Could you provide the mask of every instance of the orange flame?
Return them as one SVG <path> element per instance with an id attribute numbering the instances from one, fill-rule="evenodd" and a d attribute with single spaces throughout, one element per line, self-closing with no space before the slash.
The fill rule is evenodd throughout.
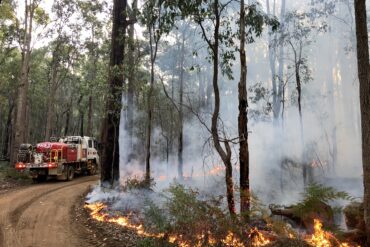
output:
<path id="1" fill-rule="evenodd" d="M 345 242 L 344 243 L 340 243 L 332 234 L 322 229 L 322 224 L 319 219 L 314 219 L 314 233 L 311 237 L 306 239 L 307 242 L 314 246 L 319 247 L 333 247 L 332 241 L 336 243 L 335 247 L 336 246 L 343 247 L 348 247 L 352 246 Z"/>
<path id="2" fill-rule="evenodd" d="M 86 204 L 85 207 L 90 210 L 90 216 L 94 219 L 101 222 L 107 222 L 116 224 L 125 227 L 134 231 L 140 236 L 156 238 L 162 238 L 166 235 L 163 233 L 156 234 L 145 231 L 143 225 L 131 223 L 129 217 L 121 216 L 112 216 L 103 211 L 108 207 L 103 203 L 99 202 L 92 204 Z M 197 239 L 198 243 L 194 245 L 182 240 L 182 235 L 172 235 L 168 236 L 168 241 L 171 243 L 176 243 L 178 246 L 183 247 L 202 246 L 204 243 L 204 235 L 198 234 Z M 221 241 L 225 246 L 236 247 L 243 247 L 245 246 L 241 240 L 231 232 L 228 232 L 227 236 Z M 263 236 L 263 234 L 258 231 L 258 229 L 254 228 L 253 241 L 252 246 L 258 247 L 263 246 L 271 242 Z M 217 242 L 210 232 L 208 234 L 208 242 L 209 246 L 216 246 Z"/>
<path id="3" fill-rule="evenodd" d="M 252 246 L 264 246 L 270 243 L 271 241 L 264 236 L 262 232 L 260 232 L 257 228 L 253 228 L 250 233 L 249 235 L 252 240 Z"/>
<path id="4" fill-rule="evenodd" d="M 140 236 L 156 238 L 161 238 L 165 237 L 165 233 L 158 233 L 158 234 L 147 232 L 141 224 L 135 224 L 130 221 L 129 217 L 121 216 L 112 216 L 103 211 L 108 207 L 104 203 L 99 202 L 92 204 L 86 204 L 85 207 L 90 210 L 90 216 L 94 219 L 101 222 L 107 222 L 116 224 L 125 227 L 134 231 Z M 314 234 L 306 238 L 306 241 L 313 246 L 318 247 L 331 247 L 335 246 L 344 247 L 352 247 L 352 245 L 345 243 L 340 243 L 331 233 L 327 232 L 322 229 L 322 223 L 316 219 L 314 221 Z M 254 228 L 249 232 L 249 237 L 251 240 L 251 246 L 256 247 L 264 246 L 272 242 L 263 234 L 264 233 L 255 228 Z M 198 243 L 194 245 L 182 240 L 182 235 L 172 235 L 168 236 L 168 242 L 176 244 L 181 247 L 202 246 L 204 243 L 204 235 L 198 234 L 197 239 Z M 225 238 L 221 241 L 225 246 L 236 247 L 245 247 L 244 243 L 230 231 Z M 208 242 L 209 246 L 216 246 L 217 242 L 210 232 L 208 234 Z M 291 234 L 289 234 L 290 239 L 295 237 Z M 332 244 L 333 241 L 335 245 Z"/>

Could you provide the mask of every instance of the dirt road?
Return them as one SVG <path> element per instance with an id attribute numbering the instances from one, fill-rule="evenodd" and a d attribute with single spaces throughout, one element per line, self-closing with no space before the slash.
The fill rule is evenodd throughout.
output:
<path id="1" fill-rule="evenodd" d="M 0 247 L 75 247 L 90 247 L 84 239 L 81 233 L 81 226 L 76 226 L 73 222 L 70 215 L 73 205 L 77 202 L 79 197 L 92 185 L 96 184 L 98 177 L 81 177 L 69 182 L 51 181 L 40 184 L 32 185 L 0 195 Z"/>

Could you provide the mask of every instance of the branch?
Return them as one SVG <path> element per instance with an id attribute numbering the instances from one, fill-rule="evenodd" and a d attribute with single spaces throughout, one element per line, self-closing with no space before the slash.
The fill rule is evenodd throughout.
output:
<path id="1" fill-rule="evenodd" d="M 172 97 L 170 97 L 165 87 L 163 79 L 161 76 L 159 76 L 161 83 L 163 87 L 164 92 L 166 96 L 170 101 L 173 105 L 178 113 L 180 112 L 180 110 Z"/>
<path id="2" fill-rule="evenodd" d="M 213 52 L 213 45 L 212 43 L 208 38 L 206 34 L 206 32 L 201 21 L 197 21 L 197 22 L 200 27 L 202 31 L 203 36 L 208 45 L 212 50 Z"/>

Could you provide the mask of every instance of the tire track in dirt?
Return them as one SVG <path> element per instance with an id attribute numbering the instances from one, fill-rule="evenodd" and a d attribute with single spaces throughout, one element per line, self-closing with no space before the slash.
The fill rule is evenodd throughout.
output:
<path id="1" fill-rule="evenodd" d="M 80 196 L 89 188 L 89 184 L 93 185 L 98 179 L 97 175 L 93 177 L 82 177 L 70 182 L 64 183 L 49 183 L 29 186 L 13 192 L 4 194 L 0 196 L 0 246 L 5 247 L 53 247 L 61 246 L 65 247 L 74 246 L 87 246 L 84 242 L 83 235 L 73 231 L 72 221 L 70 218 L 71 209 L 76 201 L 76 198 Z M 38 201 L 43 202 L 38 205 Z"/>
<path id="2" fill-rule="evenodd" d="M 19 206 L 13 210 L 10 214 L 11 223 L 13 227 L 16 227 L 20 218 L 22 214 L 27 208 L 40 199 L 50 194 L 59 190 L 68 188 L 69 187 L 77 185 L 75 184 L 80 184 L 81 182 L 77 180 L 76 180 L 71 183 L 66 184 L 54 189 L 49 190 L 45 192 L 38 196 L 34 197 L 30 200 Z M 90 179 L 92 180 L 90 180 L 84 182 L 89 182 L 96 179 Z"/>

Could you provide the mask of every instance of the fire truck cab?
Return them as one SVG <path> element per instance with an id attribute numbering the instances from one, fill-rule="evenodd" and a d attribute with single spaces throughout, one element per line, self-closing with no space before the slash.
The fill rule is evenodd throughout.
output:
<path id="1" fill-rule="evenodd" d="M 70 136 L 59 139 L 59 142 L 75 145 L 78 147 L 77 158 L 77 160 L 80 160 L 81 162 L 85 162 L 89 161 L 94 162 L 98 165 L 100 165 L 99 162 L 99 156 L 97 150 L 98 150 L 98 146 L 97 142 L 94 138 L 90 137 L 82 136 L 84 137 L 78 136 Z"/>

